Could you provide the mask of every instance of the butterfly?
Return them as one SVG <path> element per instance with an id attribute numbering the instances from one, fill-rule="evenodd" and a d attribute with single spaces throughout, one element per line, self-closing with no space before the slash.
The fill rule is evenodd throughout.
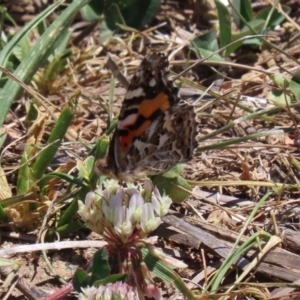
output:
<path id="1" fill-rule="evenodd" d="M 189 161 L 198 145 L 197 140 L 197 126 L 196 115 L 192 106 L 182 100 L 178 93 L 178 89 L 169 78 L 169 63 L 167 58 L 163 53 L 154 52 L 144 58 L 131 80 L 126 93 L 119 116 L 117 125 L 110 143 L 107 159 L 95 161 L 95 171 L 99 176 L 104 175 L 124 181 L 134 181 L 143 179 L 148 175 L 156 175 L 167 171 L 177 164 Z"/>

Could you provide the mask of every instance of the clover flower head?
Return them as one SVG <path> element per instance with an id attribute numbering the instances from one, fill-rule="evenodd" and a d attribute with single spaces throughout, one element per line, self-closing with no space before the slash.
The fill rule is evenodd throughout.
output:
<path id="1" fill-rule="evenodd" d="M 82 288 L 82 293 L 79 294 L 79 300 L 112 300 L 116 299 L 125 300 L 136 300 L 140 299 L 137 290 L 131 286 L 125 283 L 121 282 L 117 282 L 113 283 L 109 283 L 105 285 L 101 285 L 97 287 L 93 286 L 92 287 Z"/>
<path id="2" fill-rule="evenodd" d="M 138 238 L 144 238 L 158 227 L 161 221 L 161 217 L 166 214 L 171 203 L 171 199 L 165 195 L 162 198 L 157 188 L 154 188 L 150 180 L 144 182 L 144 187 L 140 184 L 134 187 L 132 184 L 127 188 L 121 188 L 115 180 L 105 180 L 102 184 L 103 186 L 97 190 L 86 195 L 85 204 L 81 201 L 78 202 L 79 206 L 79 214 L 86 223 L 89 228 L 102 235 L 107 239 L 108 243 L 114 245 L 121 245 L 132 242 Z"/>

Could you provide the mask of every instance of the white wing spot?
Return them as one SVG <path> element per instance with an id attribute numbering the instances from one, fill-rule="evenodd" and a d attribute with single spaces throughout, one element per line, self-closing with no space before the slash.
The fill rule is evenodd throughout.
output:
<path id="1" fill-rule="evenodd" d="M 118 123 L 118 129 L 121 129 L 126 127 L 135 123 L 137 118 L 137 114 L 131 114 L 127 116 L 124 120 L 120 120 Z"/>
<path id="2" fill-rule="evenodd" d="M 143 88 L 138 88 L 134 90 L 128 90 L 125 96 L 125 99 L 128 99 L 126 100 L 131 99 L 137 97 L 144 96 Z"/>
<path id="3" fill-rule="evenodd" d="M 154 87 L 156 85 L 156 81 L 155 78 L 152 78 L 149 83 L 150 88 L 151 87 Z"/>

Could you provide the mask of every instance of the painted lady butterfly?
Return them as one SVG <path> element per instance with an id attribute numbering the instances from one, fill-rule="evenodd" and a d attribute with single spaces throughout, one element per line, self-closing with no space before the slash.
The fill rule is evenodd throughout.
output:
<path id="1" fill-rule="evenodd" d="M 169 64 L 166 56 L 161 53 L 153 53 L 143 59 L 132 79 L 128 88 L 120 113 L 117 126 L 113 135 L 106 160 L 98 160 L 95 165 L 95 170 L 98 175 L 106 175 L 110 177 L 125 181 L 133 181 L 142 179 L 147 175 L 156 175 L 167 171 L 177 164 L 186 162 L 190 160 L 198 144 L 196 139 L 197 133 L 197 125 L 195 112 L 193 107 L 182 100 L 178 94 L 178 89 L 169 78 Z"/>

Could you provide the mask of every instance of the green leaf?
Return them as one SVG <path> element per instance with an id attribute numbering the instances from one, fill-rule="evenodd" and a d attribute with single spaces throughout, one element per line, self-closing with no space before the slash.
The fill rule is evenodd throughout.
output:
<path id="1" fill-rule="evenodd" d="M 102 43 L 110 39 L 115 33 L 113 29 L 110 29 L 105 20 L 101 22 L 100 25 L 101 30 L 99 38 L 99 42 Z M 109 41 L 112 43 L 113 43 L 113 41 Z"/>
<path id="2" fill-rule="evenodd" d="M 265 28 L 272 29 L 276 26 L 280 24 L 281 22 L 285 20 L 285 17 L 272 7 L 270 8 L 268 8 L 264 9 L 257 13 L 258 14 L 254 17 L 257 19 L 261 19 L 267 21 L 266 25 L 265 23 Z M 287 14 L 289 14 L 291 10 L 290 7 L 283 5 L 282 6 L 283 11 Z"/>
<path id="3" fill-rule="evenodd" d="M 25 38 L 24 38 L 20 40 L 19 44 L 17 44 L 14 48 L 12 53 L 16 56 L 19 61 L 22 61 L 28 54 L 30 50 L 29 44 L 27 39 Z"/>
<path id="4" fill-rule="evenodd" d="M 15 48 L 22 40 L 27 38 L 27 34 L 36 26 L 41 22 L 54 11 L 57 7 L 61 5 L 63 1 L 58 1 L 58 2 L 51 5 L 47 8 L 44 10 L 32 20 L 23 27 L 22 28 L 19 32 L 17 32 L 14 36 L 5 46 L 0 52 L 0 66 L 6 67 L 7 65 L 8 60 L 11 54 Z M 16 25 L 13 19 L 7 16 L 10 16 L 6 13 L 8 12 L 3 12 L 4 8 L 0 7 L 0 15 L 5 16 L 11 22 Z M 0 78 L 2 74 L 0 71 Z"/>
<path id="5" fill-rule="evenodd" d="M 194 51 L 197 56 L 197 57 L 202 58 L 207 57 L 218 50 L 219 49 L 216 32 L 215 31 L 211 31 L 197 37 L 192 41 L 190 46 L 188 47 L 193 51 Z M 213 56 L 206 60 L 211 61 L 223 61 L 223 58 L 218 54 L 214 54 Z"/>
<path id="6" fill-rule="evenodd" d="M 291 104 L 295 97 L 299 102 L 299 98 L 300 76 L 300 72 L 298 71 L 293 77 L 291 81 L 285 76 L 282 74 L 277 73 L 271 76 L 272 79 L 276 88 L 273 88 L 269 93 L 267 98 L 268 100 L 285 106 Z"/>
<path id="7" fill-rule="evenodd" d="M 0 267 L 10 267 L 13 271 L 17 271 L 21 266 L 21 264 L 14 261 L 1 258 L 0 259 Z"/>
<path id="8" fill-rule="evenodd" d="M 292 78 L 289 85 L 290 90 L 292 91 L 297 101 L 300 102 L 300 71 L 297 71 Z"/>
<path id="9" fill-rule="evenodd" d="M 178 203 L 182 202 L 187 199 L 186 198 L 190 196 L 190 193 L 184 190 L 192 191 L 191 187 L 186 181 L 180 174 L 182 173 L 184 166 L 179 164 L 167 172 L 164 173 L 160 175 L 152 176 L 150 177 L 153 183 L 159 190 L 161 194 L 165 193 L 166 194 L 175 202 L 179 202 Z"/>
<path id="10" fill-rule="evenodd" d="M 29 104 L 28 113 L 27 111 L 25 122 L 24 122 L 27 129 L 33 124 L 33 122 L 37 120 L 38 116 L 38 111 L 35 105 L 36 103 L 36 101 L 34 100 L 32 101 L 30 101 L 30 106 Z"/>
<path id="11" fill-rule="evenodd" d="M 252 10 L 250 1 L 248 0 L 233 0 L 232 3 L 233 7 L 235 8 L 233 11 L 233 18 L 235 23 L 239 29 L 241 29 L 246 25 L 244 21 L 249 22 L 253 20 Z"/>
<path id="12" fill-rule="evenodd" d="M 248 35 L 257 34 L 257 32 L 262 31 L 260 30 L 264 27 L 265 21 L 260 19 L 255 19 L 251 21 L 246 24 L 241 31 L 240 35 L 239 37 L 237 36 L 239 35 L 235 36 L 235 38 L 239 38 L 243 37 Z"/>
<path id="13" fill-rule="evenodd" d="M 38 198 L 40 196 L 35 193 L 29 192 L 31 193 L 29 193 L 25 195 L 18 195 L 10 197 L 3 199 L 0 200 L 1 205 L 4 209 L 5 208 L 12 206 L 16 204 L 23 203 L 21 202 L 26 201 Z"/>
<path id="14" fill-rule="evenodd" d="M 37 180 L 41 178 L 54 157 L 56 152 L 61 144 L 61 142 L 65 135 L 71 123 L 74 113 L 74 111 L 71 106 L 74 104 L 70 103 L 70 105 L 68 105 L 64 108 L 59 117 L 54 128 L 51 133 L 46 144 L 50 145 L 42 151 L 33 166 L 33 170 L 34 178 Z M 74 101 L 75 102 L 80 95 L 76 95 L 70 102 Z"/>
<path id="15" fill-rule="evenodd" d="M 5 130 L 1 129 L 0 130 L 0 147 L 1 149 L 5 141 L 7 136 L 7 132 Z"/>
<path id="16" fill-rule="evenodd" d="M 69 174 L 58 172 L 52 172 L 43 176 L 41 180 L 39 181 L 39 185 L 42 189 L 46 184 L 46 182 L 50 179 L 54 177 L 60 178 L 70 183 L 74 184 L 79 187 L 86 188 L 87 186 L 82 180 L 77 177 L 73 176 Z"/>
<path id="17" fill-rule="evenodd" d="M 63 36 L 61 36 L 61 33 L 64 29 L 69 27 L 71 22 L 81 7 L 87 4 L 89 0 L 73 0 L 60 14 L 36 43 L 29 53 L 22 61 L 19 66 L 15 71 L 13 75 L 21 81 L 27 84 L 29 83 L 33 76 L 37 71 L 54 51 L 57 44 Z M 13 101 L 19 96 L 22 91 L 22 87 L 16 82 L 11 79 L 10 78 L 0 92 L 0 100 L 1 104 L 0 111 L 0 127 L 3 123 L 7 113 L 10 108 Z M 65 1 L 61 1 L 60 4 Z M 0 60 L 0 65 L 2 65 Z"/>
<path id="18" fill-rule="evenodd" d="M 4 209 L 2 205 L 0 205 L 0 221 L 4 223 L 8 222 L 8 219 Z"/>
<path id="19" fill-rule="evenodd" d="M 90 267 L 89 268 L 89 272 L 91 272 L 91 284 L 99 280 L 101 280 L 109 276 L 110 274 L 110 268 L 108 262 L 109 257 L 108 252 L 105 248 L 103 248 L 95 253 Z"/>
<path id="20" fill-rule="evenodd" d="M 232 35 L 232 40 L 234 43 L 231 45 L 227 47 L 226 54 L 224 55 L 228 56 L 241 46 L 247 42 L 245 41 L 241 41 L 235 42 L 236 41 L 241 38 L 250 35 L 255 34 L 262 29 L 265 23 L 265 21 L 263 20 L 253 20 L 248 23 L 248 26 L 250 27 L 245 26 L 242 31 L 238 34 L 236 34 Z"/>
<path id="21" fill-rule="evenodd" d="M 106 156 L 109 146 L 109 140 L 107 136 L 105 135 L 104 135 L 97 141 L 96 145 L 95 156 L 95 160 L 102 159 Z"/>
<path id="22" fill-rule="evenodd" d="M 51 234 L 48 235 L 47 233 L 46 237 L 48 241 L 49 239 L 52 241 L 56 239 L 57 237 L 57 235 L 62 239 L 69 236 L 71 234 L 85 227 L 85 226 L 80 220 L 72 221 L 68 220 L 70 221 L 66 224 L 60 227 L 57 227 L 55 230 L 55 234 L 51 235 Z M 74 218 L 77 214 L 76 212 L 73 217 Z M 76 202 L 75 200 L 74 202 Z"/>
<path id="23" fill-rule="evenodd" d="M 261 46 L 262 42 L 261 39 L 257 38 L 249 38 L 251 39 L 244 40 L 243 45 L 249 45 L 253 47 L 260 46 Z"/>
<path id="24" fill-rule="evenodd" d="M 109 276 L 104 279 L 96 281 L 95 281 L 93 285 L 96 286 L 105 285 L 109 283 L 114 283 L 119 281 L 124 282 L 126 282 L 127 274 L 114 274 Z"/>
<path id="25" fill-rule="evenodd" d="M 105 135 L 103 135 L 97 142 L 94 151 L 91 151 L 92 153 L 95 152 L 95 156 L 94 163 L 100 159 L 104 159 L 104 158 L 107 154 L 107 153 L 109 146 L 109 140 L 107 136 Z M 99 176 L 95 173 L 94 168 L 94 164 L 90 174 L 89 181 L 90 184 L 92 188 L 96 187 L 97 182 L 99 178 Z"/>
<path id="26" fill-rule="evenodd" d="M 269 93 L 266 99 L 272 103 L 273 102 L 280 104 L 278 105 L 283 105 L 285 106 L 292 103 L 293 99 L 292 95 L 287 93 L 288 92 L 280 90 L 274 89 L 272 89 Z"/>
<path id="27" fill-rule="evenodd" d="M 91 174 L 93 170 L 94 162 L 94 157 L 90 156 L 83 161 L 77 161 L 77 167 L 79 172 L 78 177 L 81 178 L 85 179 L 87 181 L 91 180 L 90 179 Z"/>
<path id="28" fill-rule="evenodd" d="M 134 1 L 124 2 L 122 1 L 108 1 L 113 3 L 107 6 L 104 13 L 106 22 L 108 27 L 112 30 L 116 29 L 118 23 L 130 27 L 138 29 L 143 27 L 149 24 L 159 11 L 161 0 L 138 0 Z"/>
<path id="29" fill-rule="evenodd" d="M 73 279 L 72 281 L 74 289 L 78 292 L 81 292 L 81 288 L 87 287 L 89 284 L 90 278 L 87 273 L 83 270 L 81 269 L 77 269 L 73 277 Z"/>
<path id="30" fill-rule="evenodd" d="M 220 47 L 223 47 L 229 44 L 231 40 L 231 20 L 230 15 L 227 8 L 223 3 L 218 0 L 215 1 L 218 14 L 219 21 L 220 41 Z"/>
<path id="31" fill-rule="evenodd" d="M 107 3 L 117 3 L 121 9 L 122 9 L 131 5 L 135 3 L 135 2 L 142 1 L 140 0 L 107 0 Z"/>
<path id="32" fill-rule="evenodd" d="M 282 74 L 278 73 L 271 75 L 271 79 L 273 80 L 274 84 L 276 87 L 284 89 L 285 88 L 289 87 L 289 81 L 287 77 Z"/>
<path id="33" fill-rule="evenodd" d="M 83 19 L 86 21 L 90 22 L 97 21 L 99 20 L 101 15 L 103 14 L 104 10 L 105 1 L 93 0 L 88 3 L 90 4 L 84 6 L 80 11 Z"/>
<path id="34" fill-rule="evenodd" d="M 51 81 L 55 79 L 59 73 L 63 72 L 65 69 L 68 63 L 67 60 L 69 57 L 71 53 L 70 49 L 59 54 L 55 55 L 51 61 L 51 62 L 46 68 L 44 74 L 44 80 L 47 81 Z M 63 33 L 66 34 L 69 40 L 70 34 L 70 32 L 66 31 Z"/>
<path id="35" fill-rule="evenodd" d="M 162 262 L 159 258 L 146 248 L 142 249 L 143 260 L 146 264 L 150 271 L 154 273 L 154 275 L 161 279 L 162 280 L 167 283 L 172 283 L 183 295 L 189 299 L 195 299 L 194 295 L 186 285 L 178 274 L 168 266 Z"/>
<path id="36" fill-rule="evenodd" d="M 38 23 L 37 26 L 37 30 L 40 36 L 42 36 L 45 32 L 49 26 L 47 25 L 49 25 L 48 22 L 44 19 L 43 18 L 42 22 Z"/>
<path id="37" fill-rule="evenodd" d="M 126 25 L 137 29 L 141 28 L 149 24 L 157 14 L 158 13 L 160 9 L 161 1 L 159 0 L 138 0 L 133 3 L 133 4 L 126 7 L 127 8 L 122 9 L 122 14 L 124 18 Z"/>
<path id="38" fill-rule="evenodd" d="M 18 171 L 17 184 L 17 194 L 25 194 L 30 191 L 30 190 L 33 186 L 35 180 L 32 175 L 32 170 L 30 164 L 29 166 L 29 162 L 33 155 L 35 148 L 35 146 L 26 144 L 24 148 L 24 151 L 20 161 L 21 166 Z"/>
<path id="39" fill-rule="evenodd" d="M 67 208 L 61 215 L 58 221 L 57 228 L 62 227 L 71 222 L 77 214 L 78 210 L 78 201 L 75 199 L 73 199 L 71 203 Z M 84 202 L 84 199 L 83 200 Z"/>
<path id="40" fill-rule="evenodd" d="M 112 3 L 112 4 L 106 7 L 104 13 L 105 17 L 105 21 L 107 26 L 110 30 L 114 30 L 117 28 L 117 24 L 124 24 L 125 26 L 125 21 L 122 15 L 120 8 L 116 3 Z"/>

